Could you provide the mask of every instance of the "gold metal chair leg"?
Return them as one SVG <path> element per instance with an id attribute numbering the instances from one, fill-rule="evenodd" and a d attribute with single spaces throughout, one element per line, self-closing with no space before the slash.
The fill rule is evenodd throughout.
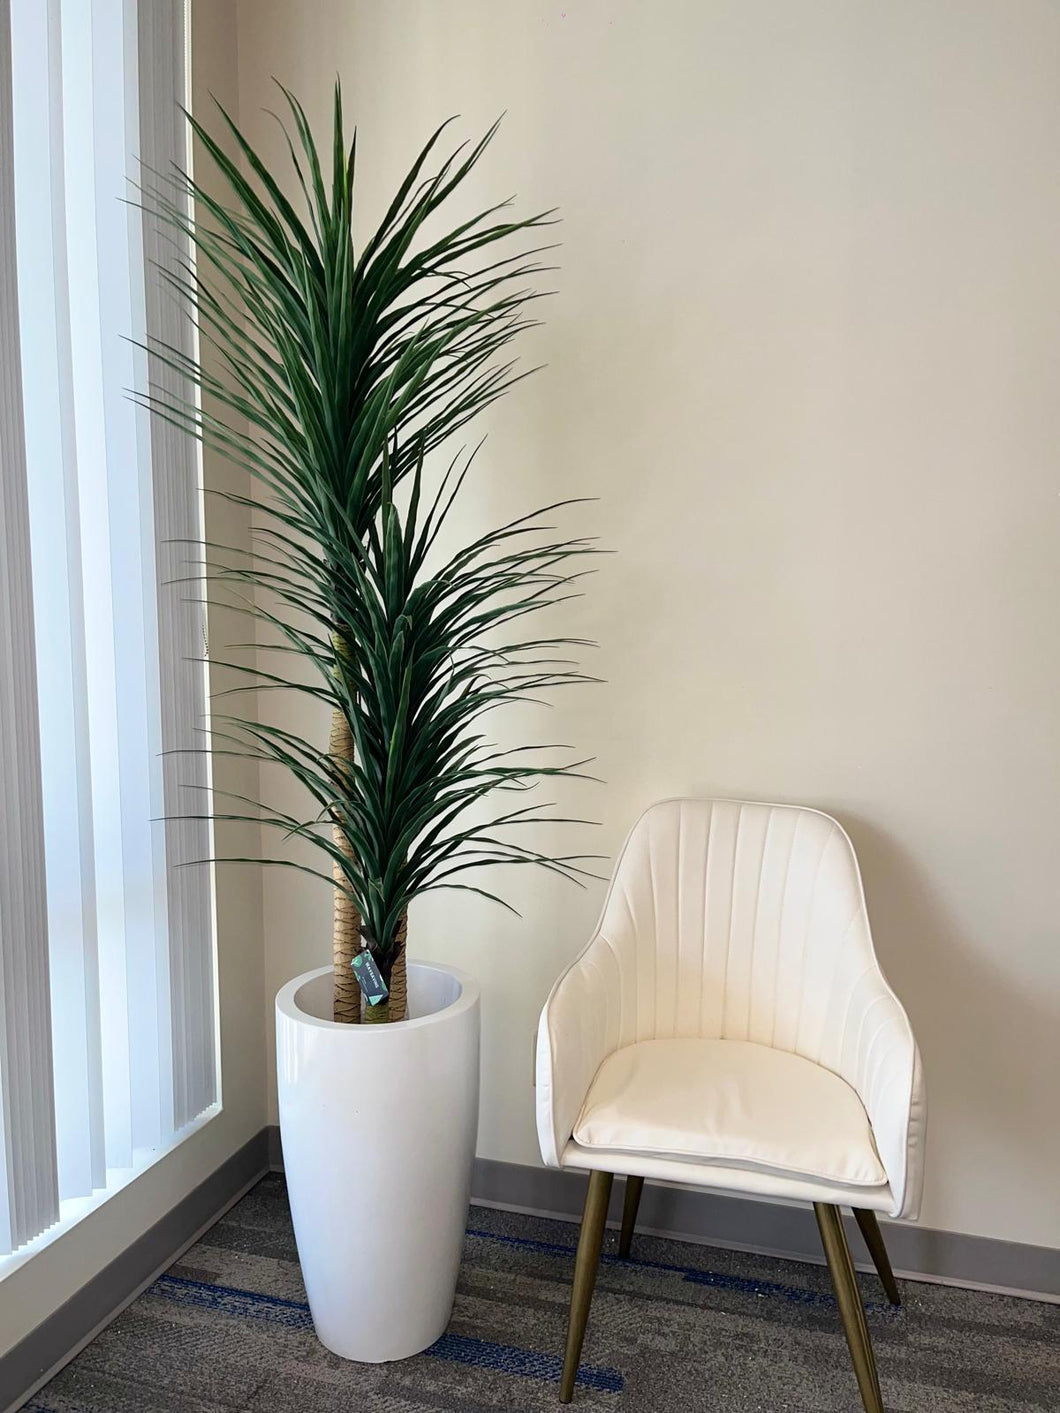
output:
<path id="1" fill-rule="evenodd" d="M 626 1176 L 625 1183 L 623 1212 L 618 1254 L 622 1257 L 629 1257 L 639 1206 L 645 1178 L 636 1176 Z"/>
<path id="2" fill-rule="evenodd" d="M 853 1212 L 890 1304 L 897 1306 L 901 1304 L 900 1293 L 893 1272 L 877 1217 L 874 1211 L 854 1208 Z"/>
<path id="3" fill-rule="evenodd" d="M 884 1406 L 870 1338 L 852 1261 L 843 1226 L 840 1209 L 833 1204 L 814 1203 L 814 1209 L 862 1399 L 866 1413 L 884 1413 Z"/>
<path id="4" fill-rule="evenodd" d="M 599 1262 L 613 1177 L 611 1173 L 592 1171 L 590 1177 L 577 1250 L 564 1363 L 560 1387 L 560 1403 L 569 1403 L 572 1398 Z"/>

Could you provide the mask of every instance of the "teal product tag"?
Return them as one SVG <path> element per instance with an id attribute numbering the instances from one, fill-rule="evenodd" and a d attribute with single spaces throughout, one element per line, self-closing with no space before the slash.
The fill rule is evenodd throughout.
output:
<path id="1" fill-rule="evenodd" d="M 363 949 L 353 959 L 351 964 L 358 983 L 369 1005 L 376 1005 L 387 999 L 389 990 L 381 975 L 376 961 L 368 949 Z"/>

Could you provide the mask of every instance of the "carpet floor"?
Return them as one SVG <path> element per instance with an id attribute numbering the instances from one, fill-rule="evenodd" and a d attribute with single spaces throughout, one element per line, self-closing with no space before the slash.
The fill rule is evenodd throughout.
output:
<path id="1" fill-rule="evenodd" d="M 415 1359 L 380 1366 L 350 1365 L 316 1342 L 302 1285 L 283 1178 L 269 1175 L 29 1402 L 31 1413 L 422 1413 L 428 1410 L 557 1410 L 557 1388 L 577 1230 L 570 1224 L 473 1207 L 460 1282 L 450 1329 L 436 1345 Z M 601 1267 L 573 1406 L 588 1413 L 857 1413 L 861 1406 L 824 1268 L 642 1236 L 634 1242 L 633 1260 L 617 1258 L 611 1232 Z M 887 1306 L 874 1277 L 861 1278 L 888 1413 L 1025 1413 L 1060 1410 L 1060 1306 L 906 1281 L 900 1311 Z"/>

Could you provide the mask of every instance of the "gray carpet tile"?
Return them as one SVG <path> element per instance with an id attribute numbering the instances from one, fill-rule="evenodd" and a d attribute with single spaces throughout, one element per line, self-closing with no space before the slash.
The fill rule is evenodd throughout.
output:
<path id="1" fill-rule="evenodd" d="M 353 1365 L 329 1353 L 315 1339 L 302 1285 L 283 1179 L 269 1175 L 29 1403 L 32 1413 L 425 1413 L 555 1410 L 577 1228 L 570 1224 L 472 1207 L 451 1328 L 436 1346 L 414 1359 L 381 1366 Z M 632 1260 L 619 1259 L 611 1233 L 600 1270 L 574 1406 L 593 1413 L 857 1413 L 861 1407 L 825 1269 L 644 1236 L 635 1240 Z M 1060 1306 L 906 1281 L 902 1310 L 889 1308 L 874 1277 L 860 1278 L 889 1413 L 1056 1413 L 1060 1408 Z"/>

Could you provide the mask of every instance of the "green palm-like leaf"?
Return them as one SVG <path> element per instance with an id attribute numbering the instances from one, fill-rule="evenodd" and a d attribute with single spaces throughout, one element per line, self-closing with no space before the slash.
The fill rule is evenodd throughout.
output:
<path id="1" fill-rule="evenodd" d="M 283 131 L 300 200 L 296 204 L 224 110 L 219 110 L 235 156 L 190 115 L 188 120 L 227 188 L 223 196 L 186 173 L 151 182 L 145 202 L 190 243 L 197 257 L 162 272 L 191 313 L 211 361 L 178 347 L 151 345 L 149 353 L 166 376 L 141 396 L 154 413 L 211 445 L 250 474 L 254 492 L 229 498 L 259 514 L 254 554 L 243 556 L 205 545 L 208 573 L 269 629 L 281 664 L 275 671 L 233 663 L 242 681 L 233 691 L 297 689 L 341 713 L 356 748 L 350 761 L 277 726 L 215 715 L 212 749 L 283 765 L 315 802 L 308 821 L 241 799 L 213 818 L 247 818 L 311 843 L 327 856 L 317 874 L 335 869 L 337 885 L 355 901 L 386 973 L 399 920 L 413 896 L 449 886 L 496 896 L 461 875 L 488 865 L 534 863 L 577 881 L 587 859 L 544 855 L 515 837 L 529 823 L 557 822 L 546 803 L 486 813 L 481 804 L 496 790 L 525 792 L 551 776 L 581 774 L 556 746 L 500 751 L 486 741 L 479 723 L 492 709 L 586 679 L 566 656 L 573 642 L 524 632 L 520 621 L 566 599 L 594 546 L 585 538 L 557 538 L 547 522 L 562 506 L 520 518 L 476 539 L 432 570 L 440 533 L 473 459 L 458 454 L 430 497 L 424 483 L 424 460 L 520 378 L 508 348 L 526 327 L 545 246 L 534 242 L 550 213 L 512 221 L 499 204 L 438 233 L 438 212 L 477 165 L 495 133 L 439 158 L 444 123 L 418 155 L 377 228 L 358 253 L 353 240 L 355 138 L 347 143 L 337 85 L 330 161 L 323 160 L 299 101 L 282 89 L 289 119 Z M 295 654 L 304 669 L 287 675 L 282 654 Z M 395 487 L 408 479 L 404 511 L 394 502 Z M 336 826 L 353 851 L 335 843 Z"/>

